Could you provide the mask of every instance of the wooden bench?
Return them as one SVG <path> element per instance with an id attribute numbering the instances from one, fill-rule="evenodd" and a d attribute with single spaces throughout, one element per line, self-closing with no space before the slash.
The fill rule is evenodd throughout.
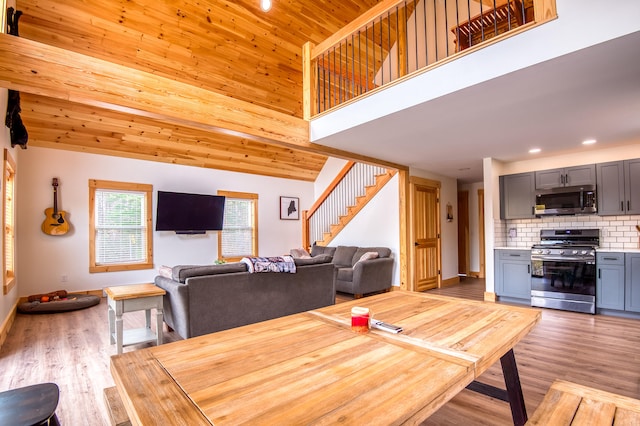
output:
<path id="1" fill-rule="evenodd" d="M 129 418 L 116 387 L 105 388 L 104 391 L 105 404 L 107 409 L 112 426 L 132 426 Z"/>
<path id="2" fill-rule="evenodd" d="M 640 400 L 635 399 L 557 379 L 552 385 L 540 405 L 526 425 L 588 425 L 592 426 L 605 425 L 640 425 Z"/>

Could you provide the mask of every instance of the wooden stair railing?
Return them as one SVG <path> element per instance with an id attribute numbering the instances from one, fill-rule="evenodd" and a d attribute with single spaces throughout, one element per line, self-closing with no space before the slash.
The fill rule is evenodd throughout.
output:
<path id="1" fill-rule="evenodd" d="M 302 212 L 303 240 L 303 247 L 309 249 L 313 243 L 326 245 L 335 238 L 338 234 L 386 184 L 396 173 L 396 171 L 373 166 L 369 166 L 358 163 L 348 162 L 310 209 Z M 350 173 L 363 173 L 357 170 L 360 167 L 365 167 L 373 173 L 371 180 L 358 178 L 352 179 L 353 185 L 361 185 L 357 188 L 351 188 L 347 191 L 341 190 L 339 186 L 345 182 Z M 313 232 L 311 222 L 315 215 L 322 215 L 324 225 L 321 239 L 315 238 L 312 233 L 317 234 L 318 232 Z M 338 191 L 342 191 L 341 198 L 341 203 L 337 203 L 331 199 Z M 329 203 L 333 211 L 328 215 L 326 210 Z M 344 201 L 348 194 L 356 194 L 349 200 Z M 340 210 L 344 206 L 344 211 Z"/>

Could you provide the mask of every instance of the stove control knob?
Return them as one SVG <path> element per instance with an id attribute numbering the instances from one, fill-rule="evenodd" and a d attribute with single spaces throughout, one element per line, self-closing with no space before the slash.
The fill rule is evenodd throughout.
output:
<path id="1" fill-rule="evenodd" d="M 583 255 L 587 255 L 589 253 L 588 250 L 584 250 L 580 253 Z"/>
<path id="2" fill-rule="evenodd" d="M 544 254 L 548 255 L 551 254 L 551 250 L 546 250 Z"/>
<path id="3" fill-rule="evenodd" d="M 572 254 L 576 255 L 577 253 L 578 255 L 578 250 L 573 250 Z M 584 255 L 584 252 L 583 253 Z"/>

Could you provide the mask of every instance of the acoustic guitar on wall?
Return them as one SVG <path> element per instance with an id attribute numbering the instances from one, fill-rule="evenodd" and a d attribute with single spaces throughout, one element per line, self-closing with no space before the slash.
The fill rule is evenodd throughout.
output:
<path id="1" fill-rule="evenodd" d="M 41 227 L 44 233 L 50 235 L 65 235 L 69 230 L 69 224 L 66 218 L 66 212 L 58 210 L 57 197 L 58 179 L 54 177 L 52 181 L 53 191 L 53 208 L 49 208 L 45 209 L 44 213 L 46 217 Z"/>

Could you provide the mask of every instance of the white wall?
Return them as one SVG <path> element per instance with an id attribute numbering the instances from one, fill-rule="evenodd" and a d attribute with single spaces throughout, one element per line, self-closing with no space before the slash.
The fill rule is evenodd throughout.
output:
<path id="1" fill-rule="evenodd" d="M 155 270 L 101 273 L 89 274 L 88 201 L 88 179 L 96 179 L 153 184 L 153 215 L 155 224 L 156 190 L 214 194 L 219 190 L 225 190 L 258 193 L 259 255 L 280 255 L 288 253 L 290 249 L 301 245 L 301 220 L 279 220 L 279 196 L 300 197 L 300 209 L 307 209 L 314 202 L 313 183 L 185 166 L 33 147 L 21 152 L 18 170 L 18 220 L 17 227 L 18 249 L 18 292 L 22 296 L 62 289 L 70 291 L 96 290 L 111 285 L 151 282 L 159 266 L 164 265 L 212 263 L 217 257 L 217 233 L 209 231 L 206 235 L 180 236 L 170 232 L 154 232 L 153 240 Z M 46 208 L 51 207 L 53 199 L 51 181 L 53 177 L 59 177 L 58 197 L 59 209 L 66 211 L 72 229 L 64 236 L 45 235 L 40 228 Z M 67 282 L 62 282 L 62 275 L 67 276 Z"/>
<path id="2" fill-rule="evenodd" d="M 382 246 L 390 248 L 395 259 L 393 279 L 392 283 L 396 286 L 400 285 L 399 257 L 400 251 L 399 211 L 398 202 L 399 198 L 398 175 L 396 174 L 381 190 L 338 235 L 329 245 L 334 246 L 338 245 L 368 247 L 375 246 Z"/>

